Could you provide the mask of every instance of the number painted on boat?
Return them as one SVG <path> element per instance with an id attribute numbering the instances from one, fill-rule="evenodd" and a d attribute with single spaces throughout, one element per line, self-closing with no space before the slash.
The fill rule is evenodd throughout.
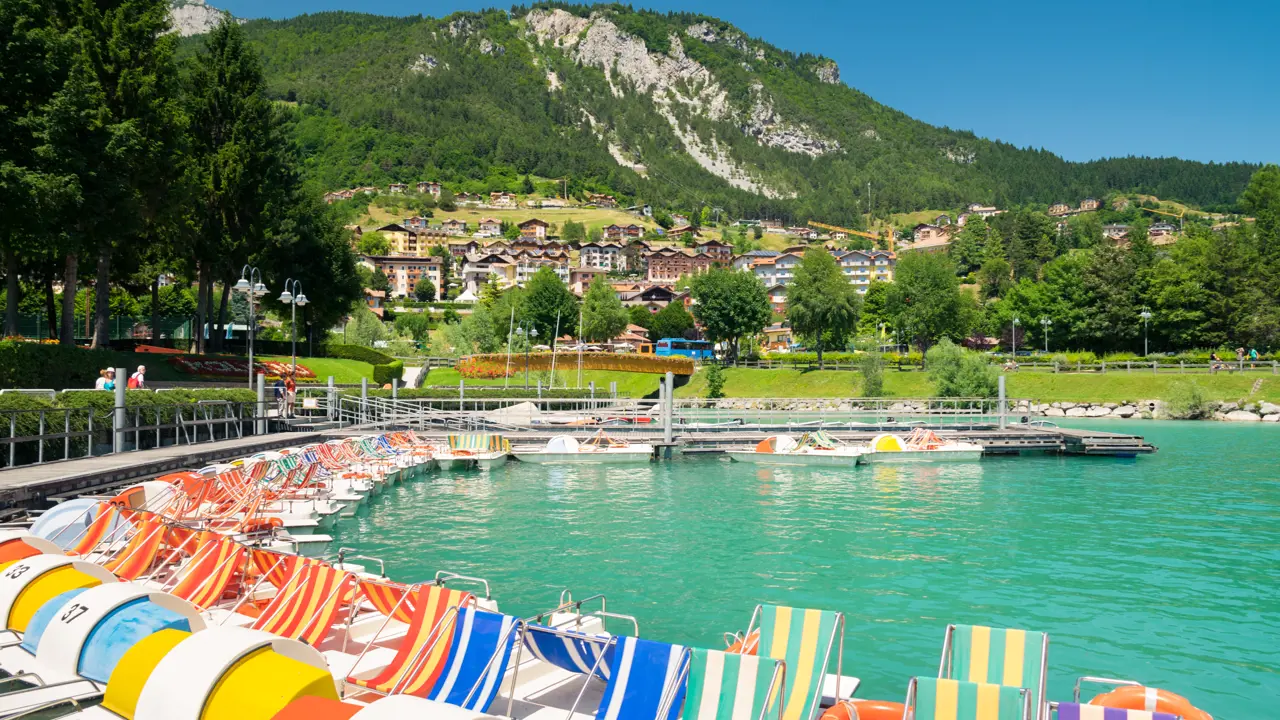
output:
<path id="1" fill-rule="evenodd" d="M 89 609 L 88 607 L 75 602 L 60 616 L 60 621 L 66 624 L 69 624 L 85 614 Z"/>
<path id="2" fill-rule="evenodd" d="M 11 568 L 4 573 L 4 577 L 8 579 L 18 579 L 28 571 L 31 569 L 31 566 L 24 564 L 19 564 Z"/>

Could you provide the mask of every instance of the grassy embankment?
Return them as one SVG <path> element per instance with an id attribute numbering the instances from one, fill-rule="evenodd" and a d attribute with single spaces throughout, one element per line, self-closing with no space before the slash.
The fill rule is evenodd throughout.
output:
<path id="1" fill-rule="evenodd" d="M 548 208 L 480 209 L 460 206 L 456 211 L 433 210 L 432 224 L 437 224 L 452 219 L 466 221 L 472 229 L 477 227 L 480 218 L 496 218 L 504 222 L 519 223 L 535 217 L 560 226 L 568 220 L 584 224 L 587 229 L 604 227 L 613 224 L 625 226 L 633 223 L 652 229 L 657 225 L 649 218 L 641 218 L 619 209 L 589 208 Z M 370 205 L 368 214 L 360 218 L 357 223 L 367 230 L 372 230 L 390 223 L 399 223 L 412 212 L 389 210 L 377 205 Z"/>

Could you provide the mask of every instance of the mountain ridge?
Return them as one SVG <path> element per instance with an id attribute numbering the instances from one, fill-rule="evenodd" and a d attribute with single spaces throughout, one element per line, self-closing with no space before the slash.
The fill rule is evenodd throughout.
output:
<path id="1" fill-rule="evenodd" d="M 440 18 L 393 18 L 345 12 L 316 13 L 278 21 L 253 20 L 244 27 L 261 53 L 271 95 L 296 107 L 297 133 L 309 174 L 327 187 L 432 179 L 497 188 L 526 174 L 551 179 L 568 175 L 577 189 L 609 190 L 639 201 L 678 207 L 721 205 L 732 214 L 812 217 L 854 224 L 872 203 L 878 213 L 960 205 L 972 201 L 1014 204 L 1072 201 L 1113 191 L 1141 191 L 1209 208 L 1230 206 L 1257 165 L 1246 163 L 1201 163 L 1173 158 L 1113 158 L 1074 164 L 1044 150 L 1025 148 L 918 121 L 841 82 L 839 67 L 827 57 L 783 51 L 716 18 L 690 13 L 655 13 L 611 5 L 554 5 L 460 13 Z"/>

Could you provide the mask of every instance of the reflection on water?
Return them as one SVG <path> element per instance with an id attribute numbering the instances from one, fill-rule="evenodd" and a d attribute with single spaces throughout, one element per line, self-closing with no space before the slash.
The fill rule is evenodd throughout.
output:
<path id="1" fill-rule="evenodd" d="M 991 458 L 975 463 L 859 466 L 853 469 L 754 466 L 701 457 L 645 466 L 543 466 L 512 464 L 494 471 L 439 474 L 387 490 L 368 513 L 339 525 L 338 543 L 387 560 L 388 573 L 400 580 L 423 580 L 440 568 L 488 578 L 504 610 L 525 616 L 551 607 L 564 587 L 579 597 L 604 591 L 612 610 L 638 615 L 644 635 L 717 648 L 722 631 L 745 627 L 755 603 L 766 602 L 842 610 L 849 617 L 844 667 L 864 679 L 863 696 L 898 698 L 910 676 L 935 670 L 946 622 L 1043 629 L 1052 635 L 1050 697 L 1067 698 L 1076 675 L 1128 676 L 1185 694 L 1219 718 L 1269 718 L 1269 698 L 1280 698 L 1280 490 L 1272 478 L 1274 429 L 1144 423 L 1138 426 L 1163 452 L 1136 462 L 1059 457 Z M 1205 468 L 1221 467 L 1231 457 L 1230 471 L 1205 476 Z"/>

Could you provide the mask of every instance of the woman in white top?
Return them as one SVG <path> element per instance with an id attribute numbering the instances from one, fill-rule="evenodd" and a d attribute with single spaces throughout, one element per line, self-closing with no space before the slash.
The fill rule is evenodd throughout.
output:
<path id="1" fill-rule="evenodd" d="M 114 370 L 110 368 L 100 371 L 100 377 L 95 381 L 95 390 L 114 390 Z"/>

